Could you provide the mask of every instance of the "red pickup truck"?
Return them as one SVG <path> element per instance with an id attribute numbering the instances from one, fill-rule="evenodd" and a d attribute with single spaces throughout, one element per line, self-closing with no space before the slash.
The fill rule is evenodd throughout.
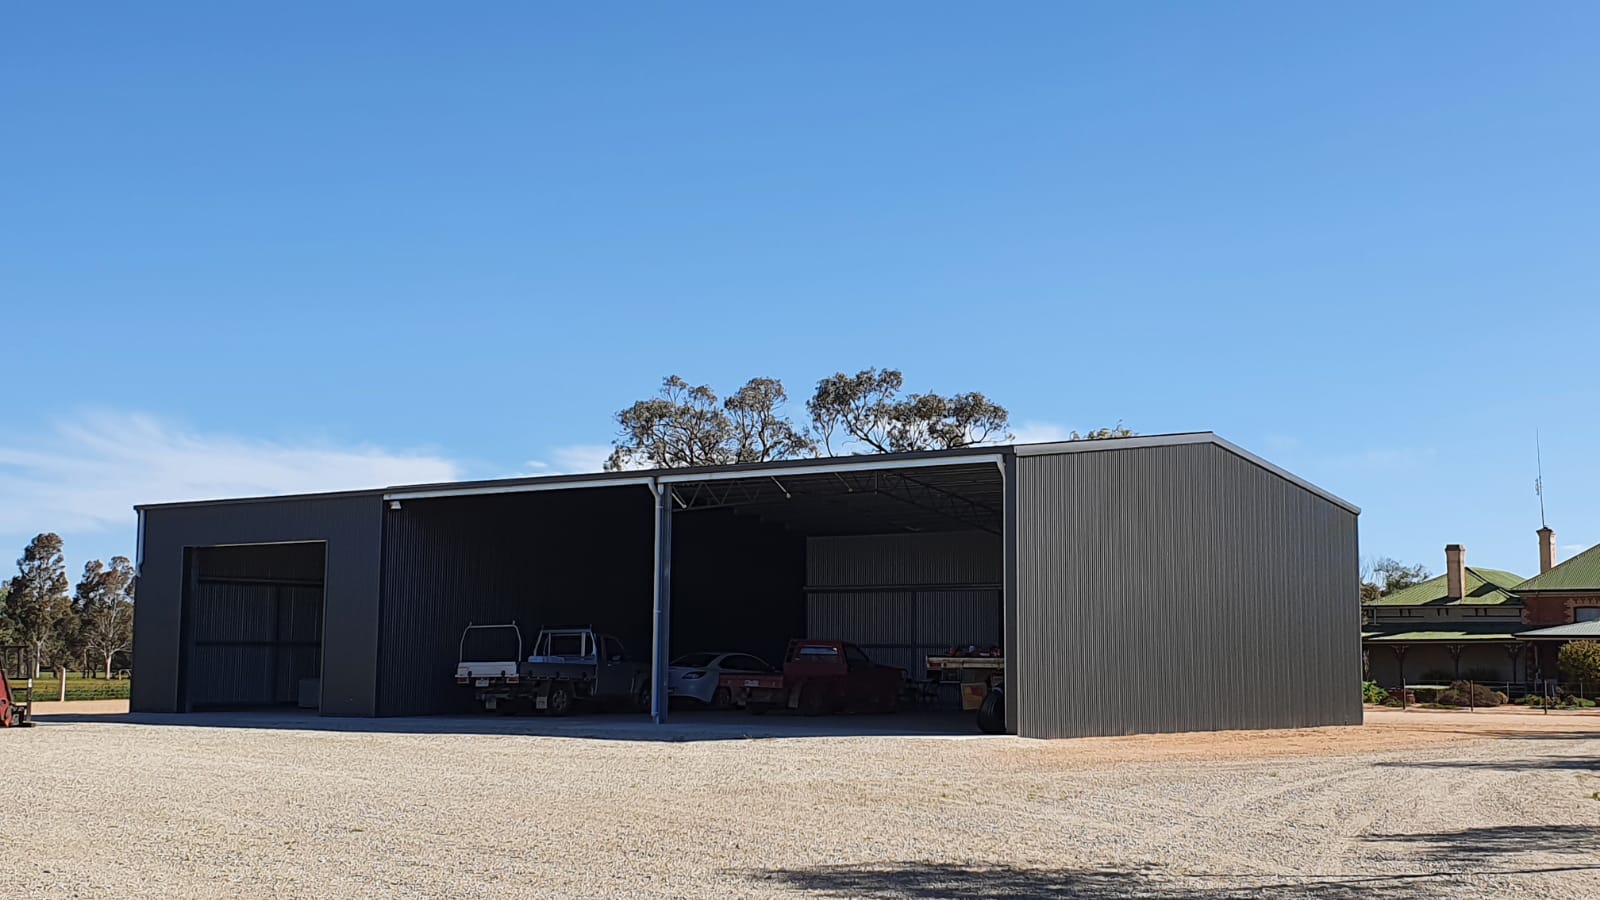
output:
<path id="1" fill-rule="evenodd" d="M 790 642 L 780 674 L 732 674 L 721 676 L 720 685 L 729 689 L 733 702 L 758 715 L 774 708 L 796 709 L 807 716 L 838 712 L 892 712 L 900 694 L 905 674 L 902 669 L 875 663 L 853 644 L 835 640 L 796 640 Z"/>

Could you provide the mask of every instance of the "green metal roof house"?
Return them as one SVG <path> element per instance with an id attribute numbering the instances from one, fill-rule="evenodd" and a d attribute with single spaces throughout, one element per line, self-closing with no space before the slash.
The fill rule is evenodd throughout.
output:
<path id="1" fill-rule="evenodd" d="M 1446 573 L 1363 604 L 1363 642 L 1369 678 L 1385 685 L 1425 682 L 1445 682 L 1464 677 L 1487 681 L 1513 681 L 1523 674 L 1517 664 L 1525 645 L 1515 636 L 1522 628 L 1522 603 L 1513 590 L 1525 578 L 1504 570 L 1466 566 L 1464 546 L 1453 544 L 1446 546 Z"/>
<path id="2" fill-rule="evenodd" d="M 1600 639 L 1600 546 L 1593 547 L 1563 564 L 1556 565 L 1554 532 L 1547 527 L 1539 529 L 1541 574 L 1529 579 L 1508 571 L 1466 566 L 1464 546 L 1447 545 L 1445 574 L 1362 604 L 1362 638 L 1369 677 L 1387 686 L 1444 681 L 1460 678 L 1509 682 L 1559 678 L 1555 657 L 1561 643 L 1581 639 Z"/>

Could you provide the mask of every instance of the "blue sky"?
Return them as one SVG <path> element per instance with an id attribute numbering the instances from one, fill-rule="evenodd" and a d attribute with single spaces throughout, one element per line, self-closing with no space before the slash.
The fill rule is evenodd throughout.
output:
<path id="1" fill-rule="evenodd" d="M 1442 567 L 1444 543 L 1465 542 L 1471 563 L 1535 571 L 1534 429 L 1542 430 L 1549 514 L 1564 546 L 1600 544 L 1599 395 L 1600 184 L 1592 166 L 1600 131 L 1600 9 L 1591 4 L 1129 5 L 719 4 L 447 7 L 385 4 L 30 4 L 10 10 L 0 41 L 0 283 L 8 403 L 0 420 L 0 549 L 47 528 L 66 535 L 74 574 L 85 557 L 133 552 L 132 502 L 589 468 L 613 433 L 610 415 L 674 372 L 728 390 L 754 374 L 781 377 L 796 395 L 833 371 L 896 365 L 918 390 L 982 390 L 1008 405 L 1023 438 L 1122 421 L 1142 433 L 1211 429 L 1362 505 L 1362 550 Z"/>

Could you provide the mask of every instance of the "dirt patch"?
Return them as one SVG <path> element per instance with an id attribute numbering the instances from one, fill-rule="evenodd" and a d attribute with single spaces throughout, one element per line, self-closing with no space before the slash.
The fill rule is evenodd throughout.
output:
<path id="1" fill-rule="evenodd" d="M 1090 738 L 1061 741 L 1019 742 L 998 749 L 1002 757 L 1043 763 L 1078 766 L 1106 766 L 1137 762 L 1218 761 L 1289 757 L 1357 755 L 1421 749 L 1470 741 L 1525 737 L 1600 735 L 1600 715 L 1564 716 L 1492 711 L 1469 712 L 1379 710 L 1368 709 L 1365 725 L 1260 731 L 1233 731 Z"/>
<path id="2" fill-rule="evenodd" d="M 129 700 L 90 700 L 86 701 L 35 701 L 31 707 L 32 713 L 36 716 L 61 715 L 108 715 L 127 714 L 129 710 Z"/>
<path id="3" fill-rule="evenodd" d="M 491 734 L 392 732 L 352 719 L 341 730 L 136 723 L 113 716 L 57 719 L 34 729 L 0 732 L 9 780 L 30 802 L 0 806 L 0 885 L 27 897 L 412 896 L 538 896 L 1234 897 L 1258 894 L 1325 897 L 1600 897 L 1599 735 L 1590 723 L 1506 723 L 1510 716 L 1448 718 L 1399 714 L 1360 728 L 1154 736 L 1050 742 L 1005 738 L 834 737 L 662 741 Z"/>

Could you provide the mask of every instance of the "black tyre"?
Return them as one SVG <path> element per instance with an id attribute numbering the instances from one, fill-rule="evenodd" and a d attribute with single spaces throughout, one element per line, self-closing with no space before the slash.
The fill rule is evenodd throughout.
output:
<path id="1" fill-rule="evenodd" d="M 574 698 L 570 687 L 564 684 L 558 684 L 551 687 L 547 696 L 546 712 L 553 716 L 565 716 L 572 714 L 574 703 Z"/>
<path id="2" fill-rule="evenodd" d="M 897 711 L 899 698 L 898 692 L 894 690 L 888 690 L 880 700 L 877 706 L 876 712 L 884 714 L 891 714 Z"/>
<path id="3" fill-rule="evenodd" d="M 978 711 L 977 721 L 979 729 L 985 733 L 994 734 L 1006 733 L 1004 694 L 1002 689 L 996 688 L 991 690 L 982 702 Z"/>
<path id="4" fill-rule="evenodd" d="M 652 699 L 651 684 L 647 681 L 640 688 L 635 697 L 634 704 L 636 712 L 649 713 L 652 711 Z"/>
<path id="5" fill-rule="evenodd" d="M 823 690 L 813 685 L 808 685 L 802 689 L 798 704 L 801 714 L 807 716 L 819 716 L 828 712 L 828 702 Z"/>
<path id="6" fill-rule="evenodd" d="M 710 702 L 711 708 L 719 710 L 726 710 L 731 708 L 733 704 L 730 688 L 722 687 L 718 687 L 714 692 Z"/>

